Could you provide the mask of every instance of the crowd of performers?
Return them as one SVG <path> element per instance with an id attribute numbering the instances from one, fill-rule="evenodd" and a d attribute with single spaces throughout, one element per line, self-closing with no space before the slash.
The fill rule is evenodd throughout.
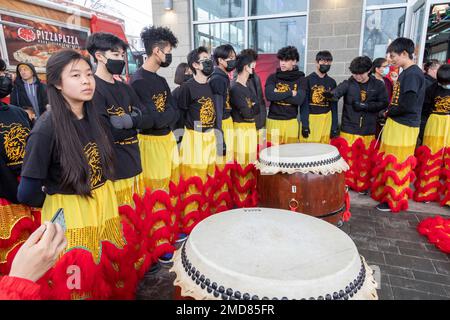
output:
<path id="1" fill-rule="evenodd" d="M 21 97 L 30 103 L 23 106 L 2 103 L 0 109 L 0 274 L 8 274 L 12 260 L 20 246 L 41 223 L 50 221 L 59 207 L 64 209 L 67 247 L 52 269 L 39 280 L 41 297 L 47 299 L 133 299 L 139 281 L 153 265 L 170 260 L 176 241 L 182 241 L 200 221 L 209 216 L 232 208 L 257 206 L 256 172 L 253 164 L 262 146 L 299 142 L 333 143 L 351 166 L 345 181 L 355 191 L 367 193 L 380 202 L 379 209 L 396 211 L 407 210 L 409 198 L 414 197 L 409 185 L 415 181 L 414 200 L 449 202 L 450 174 L 450 154 L 446 147 L 450 92 L 450 72 L 448 64 L 437 71 L 437 81 L 427 89 L 423 72 L 413 61 L 414 44 L 410 39 L 400 38 L 391 43 L 387 51 L 393 64 L 403 69 L 395 84 L 386 79 L 387 59 L 378 59 L 374 63 L 367 57 L 356 57 L 350 65 L 351 77 L 338 85 L 328 74 L 333 58 L 329 51 L 318 52 L 316 59 L 316 71 L 307 76 L 298 69 L 299 53 L 295 47 L 289 46 L 278 50 L 279 68 L 266 80 L 265 97 L 270 104 L 267 113 L 260 78 L 254 73 L 258 57 L 255 51 L 247 49 L 237 54 L 231 45 L 218 46 L 211 54 L 204 46 L 194 49 L 187 55 L 187 62 L 178 66 L 175 81 L 180 86 L 171 92 L 168 83 L 157 71 L 172 63 L 172 51 L 179 41 L 167 27 L 148 27 L 141 34 L 148 58 L 127 84 L 115 78 L 124 70 L 127 44 L 112 34 L 95 32 L 88 38 L 87 49 L 96 65 L 95 72 L 90 60 L 76 51 L 64 50 L 53 54 L 48 61 L 46 79 L 48 106 L 44 110 L 36 108 L 37 92 L 28 88 L 39 80 L 31 64 L 18 65 L 15 85 L 2 76 L 1 98 L 9 95 L 13 86 L 23 85 Z M 71 286 L 66 282 L 74 265 L 81 269 L 79 285 Z M 415 150 L 423 113 L 427 114 L 422 146 Z M 341 97 L 345 101 L 339 135 L 337 102 Z M 378 144 L 377 133 L 380 118 L 386 119 Z M 31 75 L 31 82 L 25 79 L 26 72 Z"/>

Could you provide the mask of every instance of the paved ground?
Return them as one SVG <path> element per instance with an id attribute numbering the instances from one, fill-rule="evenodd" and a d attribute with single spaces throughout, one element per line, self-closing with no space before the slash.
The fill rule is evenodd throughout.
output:
<path id="1" fill-rule="evenodd" d="M 410 203 L 413 211 L 396 214 L 379 212 L 373 209 L 375 203 L 369 197 L 351 194 L 352 204 L 352 219 L 344 225 L 343 229 L 355 242 L 359 251 L 373 268 L 381 273 L 376 275 L 380 280 L 379 299 L 394 300 L 412 299 L 417 300 L 440 299 L 450 299 L 450 256 L 443 253 L 428 243 L 426 238 L 418 234 L 416 227 L 418 222 L 429 216 L 439 215 L 450 215 L 450 208 L 441 208 L 435 204 L 420 204 Z M 156 274 L 147 274 L 138 287 L 137 299 L 172 299 L 174 290 L 173 285 L 174 275 L 168 272 L 170 266 L 163 266 Z"/>

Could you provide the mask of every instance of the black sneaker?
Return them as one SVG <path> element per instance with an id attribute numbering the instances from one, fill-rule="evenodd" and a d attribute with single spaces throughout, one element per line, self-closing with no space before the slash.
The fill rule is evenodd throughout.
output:
<path id="1" fill-rule="evenodd" d="M 162 256 L 158 259 L 161 264 L 168 264 L 172 263 L 173 254 L 171 253 L 167 253 L 169 254 L 166 254 Z"/>
<path id="2" fill-rule="evenodd" d="M 381 203 L 376 206 L 377 211 L 378 210 L 384 212 L 390 212 L 391 210 L 391 209 L 388 204 L 389 203 Z"/>
<path id="3" fill-rule="evenodd" d="M 369 194 L 369 190 L 365 190 L 363 191 L 359 191 L 358 194 L 363 195 L 368 195 Z"/>
<path id="4" fill-rule="evenodd" d="M 161 266 L 159 262 L 155 262 L 157 263 L 153 264 L 147 272 L 147 274 L 154 274 L 158 272 L 159 270 L 160 272 Z"/>

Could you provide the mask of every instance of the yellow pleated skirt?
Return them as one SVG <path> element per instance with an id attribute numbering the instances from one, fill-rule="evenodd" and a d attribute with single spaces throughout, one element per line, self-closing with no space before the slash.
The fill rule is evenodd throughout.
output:
<path id="1" fill-rule="evenodd" d="M 386 155 L 391 154 L 396 156 L 398 163 L 402 163 L 409 157 L 413 155 L 416 147 L 417 139 L 418 134 L 420 129 L 403 125 L 395 121 L 390 118 L 388 118 L 385 125 L 381 141 L 380 152 L 384 152 Z"/>
<path id="2" fill-rule="evenodd" d="M 204 183 L 208 175 L 213 176 L 215 172 L 216 161 L 217 157 L 216 144 L 216 138 L 213 130 L 203 132 L 186 129 L 181 143 L 180 152 L 180 173 L 183 178 L 186 179 L 193 176 L 197 176 L 201 178 Z"/>
<path id="3" fill-rule="evenodd" d="M 226 163 L 232 163 L 234 160 L 234 125 L 233 121 L 231 117 L 228 118 L 222 121 L 222 128 L 224 137 L 224 141 L 226 145 L 226 156 L 224 157 L 217 157 L 217 164 L 219 167 L 223 167 Z"/>
<path id="4" fill-rule="evenodd" d="M 123 234 L 116 195 L 112 181 L 107 181 L 104 185 L 92 191 L 92 197 L 84 197 L 76 195 L 67 195 L 61 194 L 47 195 L 42 210 L 42 222 L 50 221 L 59 208 L 63 208 L 66 226 L 66 235 L 68 242 L 65 252 L 69 252 L 73 249 L 84 249 L 90 252 L 94 258 L 94 262 L 98 264 L 101 260 L 102 248 L 101 241 L 108 241 L 118 248 L 122 248 L 126 243 Z"/>
<path id="5" fill-rule="evenodd" d="M 304 138 L 301 134 L 301 128 L 299 134 L 299 141 L 302 143 L 320 143 L 329 144 L 330 140 L 330 136 L 332 121 L 332 115 L 331 111 L 324 114 L 310 114 L 309 117 L 310 134 L 308 138 Z"/>
<path id="6" fill-rule="evenodd" d="M 139 135 L 139 144 L 141 155 L 141 161 L 143 170 L 139 180 L 139 189 L 144 192 L 147 187 L 153 190 L 161 189 L 167 191 L 169 190 L 169 185 L 171 181 L 177 185 L 179 182 L 179 167 L 180 163 L 179 154 L 174 134 L 172 132 L 164 136 L 144 135 Z"/>
<path id="7" fill-rule="evenodd" d="M 136 176 L 131 178 L 117 180 L 113 182 L 118 204 L 120 206 L 125 205 L 129 205 L 133 204 L 133 196 L 135 193 L 142 197 L 144 190 L 140 190 L 140 179 L 142 179 L 142 173 Z"/>
<path id="8" fill-rule="evenodd" d="M 296 143 L 298 142 L 299 124 L 297 119 L 285 120 L 276 120 L 267 118 L 266 124 L 267 132 L 267 141 L 274 145 L 285 144 Z"/>
<path id="9" fill-rule="evenodd" d="M 431 114 L 427 122 L 424 133 L 424 137 L 423 144 L 429 147 L 432 154 L 438 152 L 443 148 L 450 146 L 450 115 L 443 115 Z"/>
<path id="10" fill-rule="evenodd" d="M 235 149 L 234 151 L 236 162 L 241 165 L 245 165 L 256 162 L 257 157 L 258 135 L 256 128 L 255 123 L 235 123 Z"/>

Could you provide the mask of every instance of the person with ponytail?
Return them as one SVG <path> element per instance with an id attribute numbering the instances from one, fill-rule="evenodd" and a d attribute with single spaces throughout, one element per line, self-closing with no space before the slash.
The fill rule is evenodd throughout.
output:
<path id="1" fill-rule="evenodd" d="M 259 114 L 260 108 L 257 96 L 253 92 L 248 86 L 248 80 L 250 75 L 254 72 L 256 65 L 256 61 L 253 54 L 242 52 L 237 57 L 236 68 L 238 75 L 230 90 L 230 101 L 232 109 L 231 114 L 233 118 L 235 129 L 235 143 L 234 156 L 236 163 L 236 169 L 233 173 L 233 187 L 234 203 L 239 207 L 253 207 L 257 206 L 256 180 L 256 171 L 253 163 L 257 160 L 258 138 L 255 121 L 255 117 Z"/>
<path id="2" fill-rule="evenodd" d="M 427 119 L 424 134 L 423 145 L 416 150 L 416 155 L 418 162 L 416 169 L 417 180 L 415 182 L 414 200 L 420 202 L 436 201 L 443 205 L 450 206 L 450 98 L 450 64 L 444 64 L 437 70 L 437 82 L 431 85 L 426 91 L 426 95 L 422 115 Z M 444 178 L 443 184 L 439 179 Z"/>
<path id="3" fill-rule="evenodd" d="M 115 176 L 114 155 L 111 136 L 106 121 L 100 117 L 92 102 L 95 91 L 95 80 L 90 61 L 75 50 L 63 50 L 51 55 L 46 67 L 47 91 L 51 109 L 39 118 L 30 134 L 26 147 L 18 194 L 19 201 L 32 206 L 42 207 L 42 221 L 50 221 L 56 212 L 63 208 L 65 224 L 65 233 L 68 243 L 64 254 L 53 269 L 43 277 L 43 296 L 48 299 L 109 299 L 112 286 L 118 285 L 109 281 L 104 272 L 104 265 L 110 263 L 102 252 L 105 246 L 111 245 L 121 250 L 125 244 L 119 214 L 117 200 L 112 180 Z M 69 285 L 68 274 L 75 274 L 74 285 Z"/>

